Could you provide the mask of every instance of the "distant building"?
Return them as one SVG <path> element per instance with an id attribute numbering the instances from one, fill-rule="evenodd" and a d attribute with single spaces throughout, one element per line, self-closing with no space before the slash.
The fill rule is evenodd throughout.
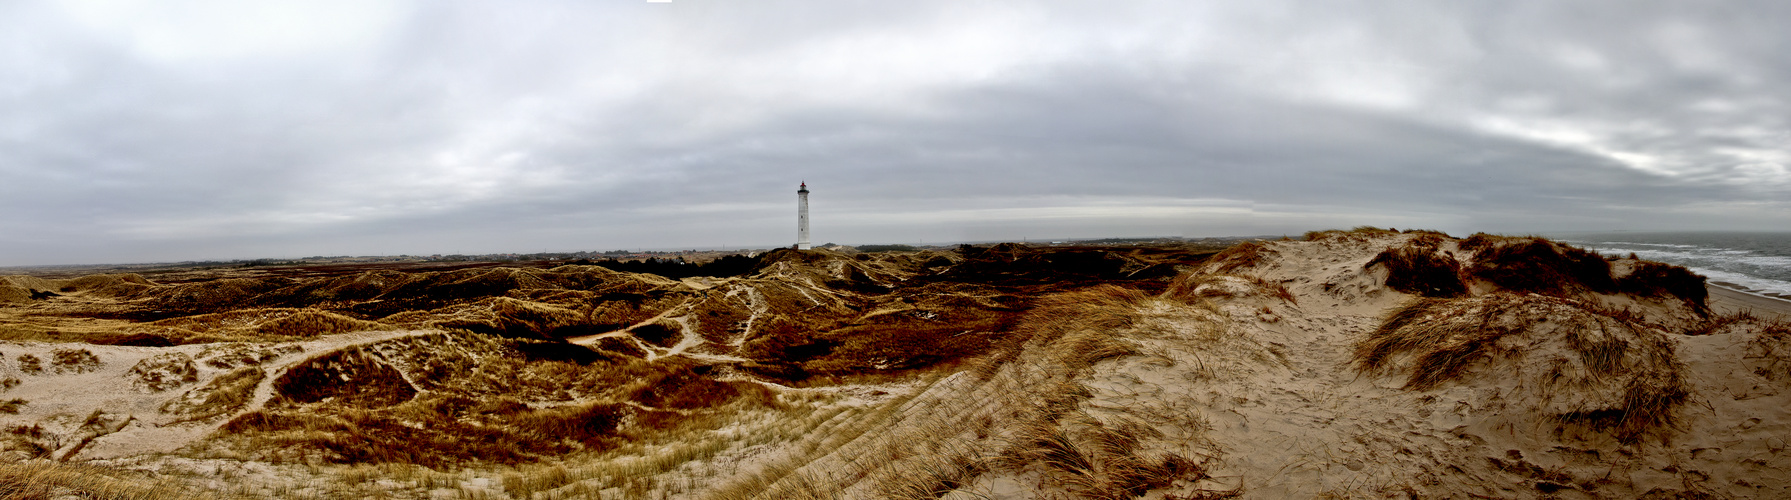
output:
<path id="1" fill-rule="evenodd" d="M 807 250 L 811 249 L 809 233 L 808 198 L 809 191 L 806 187 L 805 180 L 800 186 L 798 192 L 798 240 L 796 244 L 796 249 L 801 250 Z"/>

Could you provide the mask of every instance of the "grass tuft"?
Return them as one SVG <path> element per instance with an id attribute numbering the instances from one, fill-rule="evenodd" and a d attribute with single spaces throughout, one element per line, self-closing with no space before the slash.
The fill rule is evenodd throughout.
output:
<path id="1" fill-rule="evenodd" d="M 0 464 L 0 498 L 19 499 L 75 498 L 113 500 L 173 500 L 199 497 L 200 491 L 190 486 L 167 479 L 155 479 L 134 473 L 92 466 L 46 461 L 27 461 Z"/>

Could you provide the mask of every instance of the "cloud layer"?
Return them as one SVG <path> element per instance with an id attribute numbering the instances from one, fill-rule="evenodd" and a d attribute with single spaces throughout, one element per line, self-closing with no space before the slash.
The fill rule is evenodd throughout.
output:
<path id="1" fill-rule="evenodd" d="M 817 1 L 253 2 L 106 0 L 0 5 L 0 265 L 360 254 L 509 252 L 784 245 L 793 239 L 794 184 L 811 183 L 816 242 L 869 243 L 1108 236 L 1273 234 L 1361 224 L 1502 232 L 1625 229 L 1782 229 L 1791 216 L 1790 35 L 1772 24 L 1791 15 L 1782 1 L 1693 5 L 1676 2 L 923 2 Z"/>

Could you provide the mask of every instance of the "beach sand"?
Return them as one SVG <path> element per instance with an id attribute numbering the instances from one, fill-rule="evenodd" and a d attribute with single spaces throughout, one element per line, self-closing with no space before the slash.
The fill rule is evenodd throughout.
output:
<path id="1" fill-rule="evenodd" d="M 1713 283 L 1707 286 L 1710 293 L 1709 304 L 1716 313 L 1729 314 L 1745 310 L 1750 311 L 1756 316 L 1771 317 L 1782 320 L 1791 320 L 1791 300 L 1782 299 L 1748 291 L 1725 283 Z"/>

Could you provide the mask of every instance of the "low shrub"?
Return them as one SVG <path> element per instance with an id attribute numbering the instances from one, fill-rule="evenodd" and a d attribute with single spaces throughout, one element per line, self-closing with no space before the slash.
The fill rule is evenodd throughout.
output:
<path id="1" fill-rule="evenodd" d="M 1468 291 L 1461 275 L 1460 263 L 1453 258 L 1438 255 L 1433 251 L 1420 247 L 1406 246 L 1383 251 L 1364 266 L 1384 265 L 1389 273 L 1385 285 L 1399 291 L 1429 297 L 1449 298 L 1464 296 Z"/>
<path id="2" fill-rule="evenodd" d="M 1670 295 L 1684 300 L 1700 311 L 1707 311 L 1708 291 L 1705 277 L 1694 273 L 1683 267 L 1651 261 L 1637 261 L 1629 274 L 1617 280 L 1616 285 L 1620 291 L 1642 296 L 1659 297 Z"/>
<path id="3" fill-rule="evenodd" d="M 1477 278 L 1484 279 L 1510 291 L 1558 295 L 1571 292 L 1588 291 L 1608 293 L 1616 290 L 1616 285 L 1611 276 L 1610 264 L 1596 253 L 1556 243 L 1540 238 L 1525 238 L 1493 243 L 1478 251 L 1469 273 Z M 1464 247 L 1482 245 L 1470 239 L 1463 242 Z"/>

